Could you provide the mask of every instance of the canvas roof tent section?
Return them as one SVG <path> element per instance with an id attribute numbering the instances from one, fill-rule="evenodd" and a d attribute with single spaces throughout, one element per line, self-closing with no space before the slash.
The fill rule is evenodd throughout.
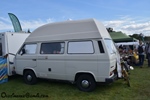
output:
<path id="1" fill-rule="evenodd" d="M 117 32 L 113 31 L 114 32 L 109 32 L 111 37 L 112 37 L 113 41 L 117 43 L 118 42 L 132 42 L 137 40 L 133 38 L 132 38 L 125 34 L 121 32 Z"/>
<path id="2" fill-rule="evenodd" d="M 38 28 L 30 34 L 30 35 L 26 40 L 26 42 L 30 42 L 45 41 L 49 41 L 62 40 L 66 40 L 71 39 L 69 40 L 76 39 L 81 39 L 98 38 L 108 38 L 112 39 L 111 38 L 109 34 L 104 34 L 107 33 L 108 33 L 106 29 L 106 27 L 104 27 L 104 25 L 97 20 L 93 19 L 85 19 L 87 20 L 82 20 L 68 21 L 52 23 L 44 25 Z"/>

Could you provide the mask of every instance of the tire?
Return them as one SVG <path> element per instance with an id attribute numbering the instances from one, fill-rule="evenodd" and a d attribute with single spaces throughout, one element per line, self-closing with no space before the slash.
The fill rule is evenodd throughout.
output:
<path id="1" fill-rule="evenodd" d="M 86 92 L 90 92 L 94 90 L 96 86 L 96 83 L 94 79 L 91 75 L 85 74 L 84 75 L 80 75 L 78 78 L 76 82 L 77 82 L 77 86 L 79 90 Z"/>
<path id="2" fill-rule="evenodd" d="M 25 71 L 23 75 L 24 81 L 26 84 L 32 85 L 37 83 L 37 78 L 33 71 L 29 70 Z"/>

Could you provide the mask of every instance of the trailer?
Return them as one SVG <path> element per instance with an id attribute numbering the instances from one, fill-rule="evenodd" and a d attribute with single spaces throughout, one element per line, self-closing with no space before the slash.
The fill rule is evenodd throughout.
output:
<path id="1" fill-rule="evenodd" d="M 16 73 L 14 71 L 14 64 L 13 60 L 15 56 L 15 55 L 24 42 L 27 37 L 28 37 L 30 33 L 24 33 L 8 32 L 2 32 L 4 33 L 0 33 L 0 57 L 2 57 L 7 54 L 8 54 L 7 61 L 7 68 L 8 68 L 7 70 L 8 74 L 7 72 L 8 76 L 14 75 L 12 74 Z"/>

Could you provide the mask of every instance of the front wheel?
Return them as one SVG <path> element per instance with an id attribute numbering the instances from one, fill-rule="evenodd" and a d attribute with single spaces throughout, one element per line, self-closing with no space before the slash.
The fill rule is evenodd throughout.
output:
<path id="1" fill-rule="evenodd" d="M 25 71 L 23 75 L 25 83 L 31 85 L 35 84 L 37 82 L 37 78 L 33 71 L 29 70 Z"/>
<path id="2" fill-rule="evenodd" d="M 78 79 L 77 80 L 77 86 L 79 90 L 86 92 L 90 92 L 94 90 L 96 86 L 96 83 L 93 77 L 90 75 L 84 74 L 86 75 L 80 75 Z"/>

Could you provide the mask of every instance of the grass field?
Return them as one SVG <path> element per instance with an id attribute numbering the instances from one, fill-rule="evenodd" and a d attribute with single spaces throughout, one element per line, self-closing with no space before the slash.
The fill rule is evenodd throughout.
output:
<path id="1" fill-rule="evenodd" d="M 8 99 L 15 100 L 40 100 L 38 99 L 47 100 L 150 100 L 150 68 L 148 68 L 146 62 L 144 68 L 134 67 L 135 69 L 130 71 L 130 77 L 131 87 L 128 87 L 124 80 L 122 79 L 118 80 L 111 84 L 107 85 L 97 85 L 95 91 L 91 92 L 83 92 L 78 90 L 76 86 L 69 83 L 45 80 L 40 79 L 36 85 L 28 85 L 24 83 L 22 78 L 21 76 L 17 76 L 9 77 L 9 82 L 2 84 L 0 84 L 0 100 L 10 100 Z M 12 97 L 11 95 L 21 96 L 28 95 L 30 94 L 30 97 Z M 38 95 L 42 95 L 44 97 L 38 97 Z M 31 97 L 34 95 L 36 95 L 36 97 Z M 7 94 L 7 98 L 6 96 Z"/>

